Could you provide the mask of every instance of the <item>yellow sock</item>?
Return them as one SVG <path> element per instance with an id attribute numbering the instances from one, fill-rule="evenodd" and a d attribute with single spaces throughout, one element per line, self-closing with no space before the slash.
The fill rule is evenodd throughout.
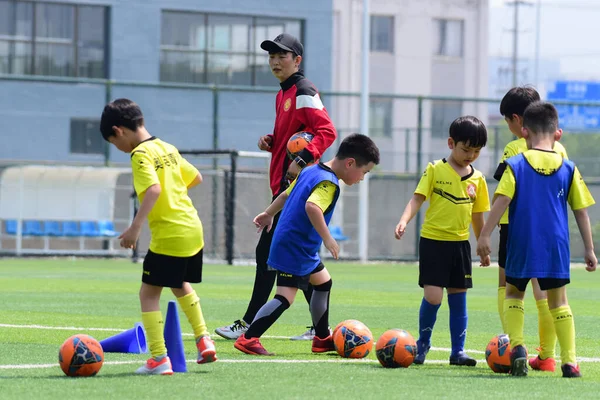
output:
<path id="1" fill-rule="evenodd" d="M 574 321 L 570 306 L 566 305 L 553 309 L 551 309 L 550 312 L 553 318 L 556 333 L 561 349 L 561 362 L 564 366 L 565 363 L 571 363 L 576 364 L 575 326 L 574 325 Z"/>
<path id="2" fill-rule="evenodd" d="M 504 304 L 506 288 L 505 286 L 502 286 L 498 287 L 498 300 L 497 298 L 498 306 L 498 311 L 502 327 L 502 332 L 506 332 L 506 327 L 504 317 Z"/>
<path id="3" fill-rule="evenodd" d="M 524 304 L 523 300 L 515 299 L 510 299 L 506 298 L 504 302 L 504 318 L 506 326 L 506 329 L 505 333 L 509 335 L 511 348 L 514 348 L 519 345 L 524 345 Z"/>
<path id="4" fill-rule="evenodd" d="M 142 322 L 146 331 L 147 339 L 151 354 L 154 358 L 167 355 L 167 351 L 164 339 L 164 323 L 161 311 L 155 311 L 151 312 L 142 312 Z"/>
<path id="5" fill-rule="evenodd" d="M 539 354 L 542 359 L 551 358 L 555 358 L 555 349 L 557 337 L 556 336 L 556 332 L 554 326 L 554 320 L 548 306 L 548 301 L 545 299 L 536 301 L 538 312 L 538 324 L 540 343 L 540 347 L 541 349 Z"/>
<path id="6" fill-rule="evenodd" d="M 177 298 L 179 304 L 186 316 L 194 331 L 194 335 L 196 339 L 202 336 L 208 336 L 209 334 L 202 312 L 199 299 L 195 291 L 194 291 L 184 296 Z"/>

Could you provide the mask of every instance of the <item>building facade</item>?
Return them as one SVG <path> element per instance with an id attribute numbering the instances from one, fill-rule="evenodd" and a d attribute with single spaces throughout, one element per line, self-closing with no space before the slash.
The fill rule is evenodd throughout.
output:
<path id="1" fill-rule="evenodd" d="M 37 81 L 0 79 L 0 118 L 1 160 L 68 162 L 101 162 L 104 158 L 104 145 L 98 130 L 98 120 L 107 98 L 127 97 L 137 101 L 145 112 L 147 130 L 183 149 L 211 149 L 215 144 L 213 136 L 213 93 L 209 90 L 192 90 L 176 87 L 165 89 L 158 85 L 184 83 L 252 86 L 270 86 L 274 91 L 266 93 L 231 91 L 219 93 L 219 133 L 217 147 L 256 151 L 256 138 L 272 131 L 274 114 L 274 94 L 279 87 L 268 67 L 268 55 L 258 46 L 263 39 L 272 39 L 283 31 L 299 36 L 306 46 L 304 69 L 307 75 L 322 90 L 331 90 L 332 5 L 330 0 L 281 1 L 267 0 L 222 0 L 217 2 L 205 0 L 86 0 L 28 1 L 0 0 L 0 74 L 12 76 L 28 75 Z M 94 78 L 115 80 L 107 97 L 104 85 L 97 83 L 50 83 L 42 81 L 48 77 L 54 80 L 64 78 Z M 110 162 L 128 162 L 128 156 L 111 149 Z M 129 85 L 121 82 L 141 82 L 144 86 Z"/>
<path id="2" fill-rule="evenodd" d="M 488 89 L 487 59 L 488 55 L 488 0 L 370 0 L 370 92 L 375 93 L 389 93 L 459 97 L 470 98 L 487 97 Z M 383 150 L 382 169 L 400 172 L 414 172 L 416 167 L 418 105 L 416 100 L 398 99 L 382 96 L 370 98 L 370 132 Z M 361 84 L 361 66 L 362 0 L 334 0 L 333 67 L 334 75 L 332 79 L 334 90 L 359 92 Z M 448 151 L 446 145 L 449 123 L 460 115 L 471 114 L 485 121 L 487 117 L 487 104 L 463 101 L 424 100 L 422 110 L 423 132 L 421 148 L 424 161 L 446 156 Z M 340 131 L 356 130 L 360 125 L 359 98 L 337 100 L 334 116 Z M 487 162 L 483 156 L 481 162 Z"/>

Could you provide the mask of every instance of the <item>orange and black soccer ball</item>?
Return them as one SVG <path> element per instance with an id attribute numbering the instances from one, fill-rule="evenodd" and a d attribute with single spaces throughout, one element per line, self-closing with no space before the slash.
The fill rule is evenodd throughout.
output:
<path id="1" fill-rule="evenodd" d="M 377 358 L 382 366 L 386 368 L 395 368 L 402 367 L 407 368 L 412 364 L 417 354 L 417 347 L 416 342 L 412 335 L 407 331 L 400 329 L 390 329 L 382 334 L 376 344 L 376 352 Z"/>
<path id="2" fill-rule="evenodd" d="M 102 367 L 104 359 L 104 353 L 100 344 L 97 340 L 90 336 L 82 334 L 78 334 L 70 337 L 64 342 L 60 348 L 58 357 L 60 366 L 63 371 L 67 376 L 76 377 L 84 377 L 96 375 Z"/>
<path id="3" fill-rule="evenodd" d="M 361 322 L 356 320 L 347 320 L 342 323 L 333 336 L 334 346 L 338 354 L 345 358 L 364 358 L 369 354 L 373 346 L 373 336 L 368 327 Z"/>
<path id="4" fill-rule="evenodd" d="M 488 366 L 496 373 L 509 373 L 511 368 L 510 355 L 511 349 L 509 336 L 505 334 L 500 334 L 491 339 L 486 348 L 485 355 Z"/>
<path id="5" fill-rule="evenodd" d="M 286 149 L 288 157 L 293 161 L 298 155 L 312 140 L 314 136 L 312 133 L 302 131 L 294 134 L 288 141 Z"/>

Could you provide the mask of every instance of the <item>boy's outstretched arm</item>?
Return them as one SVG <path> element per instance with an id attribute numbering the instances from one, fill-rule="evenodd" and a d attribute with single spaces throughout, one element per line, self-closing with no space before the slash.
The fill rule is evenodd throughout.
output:
<path id="1" fill-rule="evenodd" d="M 473 229 L 476 239 L 479 239 L 482 229 L 484 225 L 484 212 L 472 213 L 472 225 Z M 480 257 L 480 266 L 489 266 L 491 262 L 489 254 Z"/>
<path id="2" fill-rule="evenodd" d="M 489 214 L 488 218 L 480 232 L 478 239 L 477 252 L 476 254 L 481 257 L 485 257 L 491 255 L 491 242 L 490 235 L 498 224 L 503 214 L 508 207 L 511 201 L 510 197 L 504 195 L 498 194 Z"/>
<path id="3" fill-rule="evenodd" d="M 597 259 L 594 252 L 594 248 L 590 220 L 587 212 L 587 208 L 582 208 L 584 209 L 574 210 L 573 212 L 581 235 L 583 240 L 585 251 L 584 257 L 586 265 L 586 270 L 591 272 L 596 270 L 597 263 Z"/>
<path id="4" fill-rule="evenodd" d="M 310 221 L 313 226 L 319 235 L 322 239 L 325 246 L 330 252 L 332 256 L 336 259 L 338 259 L 339 251 L 339 245 L 332 236 L 329 230 L 326 222 L 324 218 L 323 211 L 317 204 L 307 201 L 305 206 L 305 210 Z"/>
<path id="5" fill-rule="evenodd" d="M 154 184 L 146 189 L 144 193 L 144 198 L 136 215 L 129 228 L 128 228 L 117 238 L 121 239 L 120 243 L 121 247 L 128 248 L 134 248 L 139 237 L 144 222 L 153 208 L 161 193 L 161 188 L 160 184 Z"/>
<path id="6" fill-rule="evenodd" d="M 253 221 L 259 232 L 263 230 L 266 226 L 268 232 L 271 230 L 273 219 L 276 214 L 282 210 L 289 195 L 287 191 L 284 191 L 268 206 L 266 210 L 255 217 Z"/>
<path id="7" fill-rule="evenodd" d="M 400 220 L 395 229 L 395 235 L 396 239 L 400 240 L 404 234 L 406 226 L 410 221 L 416 215 L 426 198 L 424 195 L 418 194 L 414 194 L 413 196 L 405 208 Z"/>

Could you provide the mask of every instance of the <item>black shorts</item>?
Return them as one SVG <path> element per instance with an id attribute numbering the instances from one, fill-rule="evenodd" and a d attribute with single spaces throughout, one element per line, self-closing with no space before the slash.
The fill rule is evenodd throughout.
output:
<path id="1" fill-rule="evenodd" d="M 195 283 L 200 283 L 202 280 L 203 258 L 203 249 L 193 256 L 187 257 L 180 257 L 158 254 L 148 250 L 143 263 L 143 269 L 142 282 L 150 285 L 175 288 L 181 288 L 184 282 Z"/>
<path id="2" fill-rule="evenodd" d="M 311 273 L 303 276 L 299 276 L 291 274 L 281 271 L 277 271 L 277 286 L 298 288 L 302 290 L 306 290 L 308 289 L 310 277 L 311 275 L 321 271 L 325 268 L 322 261 Z"/>
<path id="3" fill-rule="evenodd" d="M 570 283 L 570 279 L 556 278 L 537 278 L 541 290 L 547 290 L 559 288 L 565 286 Z M 527 285 L 531 278 L 513 278 L 506 275 L 506 282 L 516 287 L 519 291 L 524 292 L 526 289 Z"/>
<path id="4" fill-rule="evenodd" d="M 471 249 L 469 241 L 441 241 L 429 239 L 421 237 L 419 244 L 419 286 L 423 287 L 428 285 L 446 288 L 453 288 L 464 289 L 472 287 L 472 278 Z"/>
<path id="5" fill-rule="evenodd" d="M 498 254 L 498 264 L 500 268 L 505 268 L 506 261 L 507 255 L 508 230 L 508 224 L 500 224 L 500 228 L 499 230 L 500 236 L 500 240 Z"/>

